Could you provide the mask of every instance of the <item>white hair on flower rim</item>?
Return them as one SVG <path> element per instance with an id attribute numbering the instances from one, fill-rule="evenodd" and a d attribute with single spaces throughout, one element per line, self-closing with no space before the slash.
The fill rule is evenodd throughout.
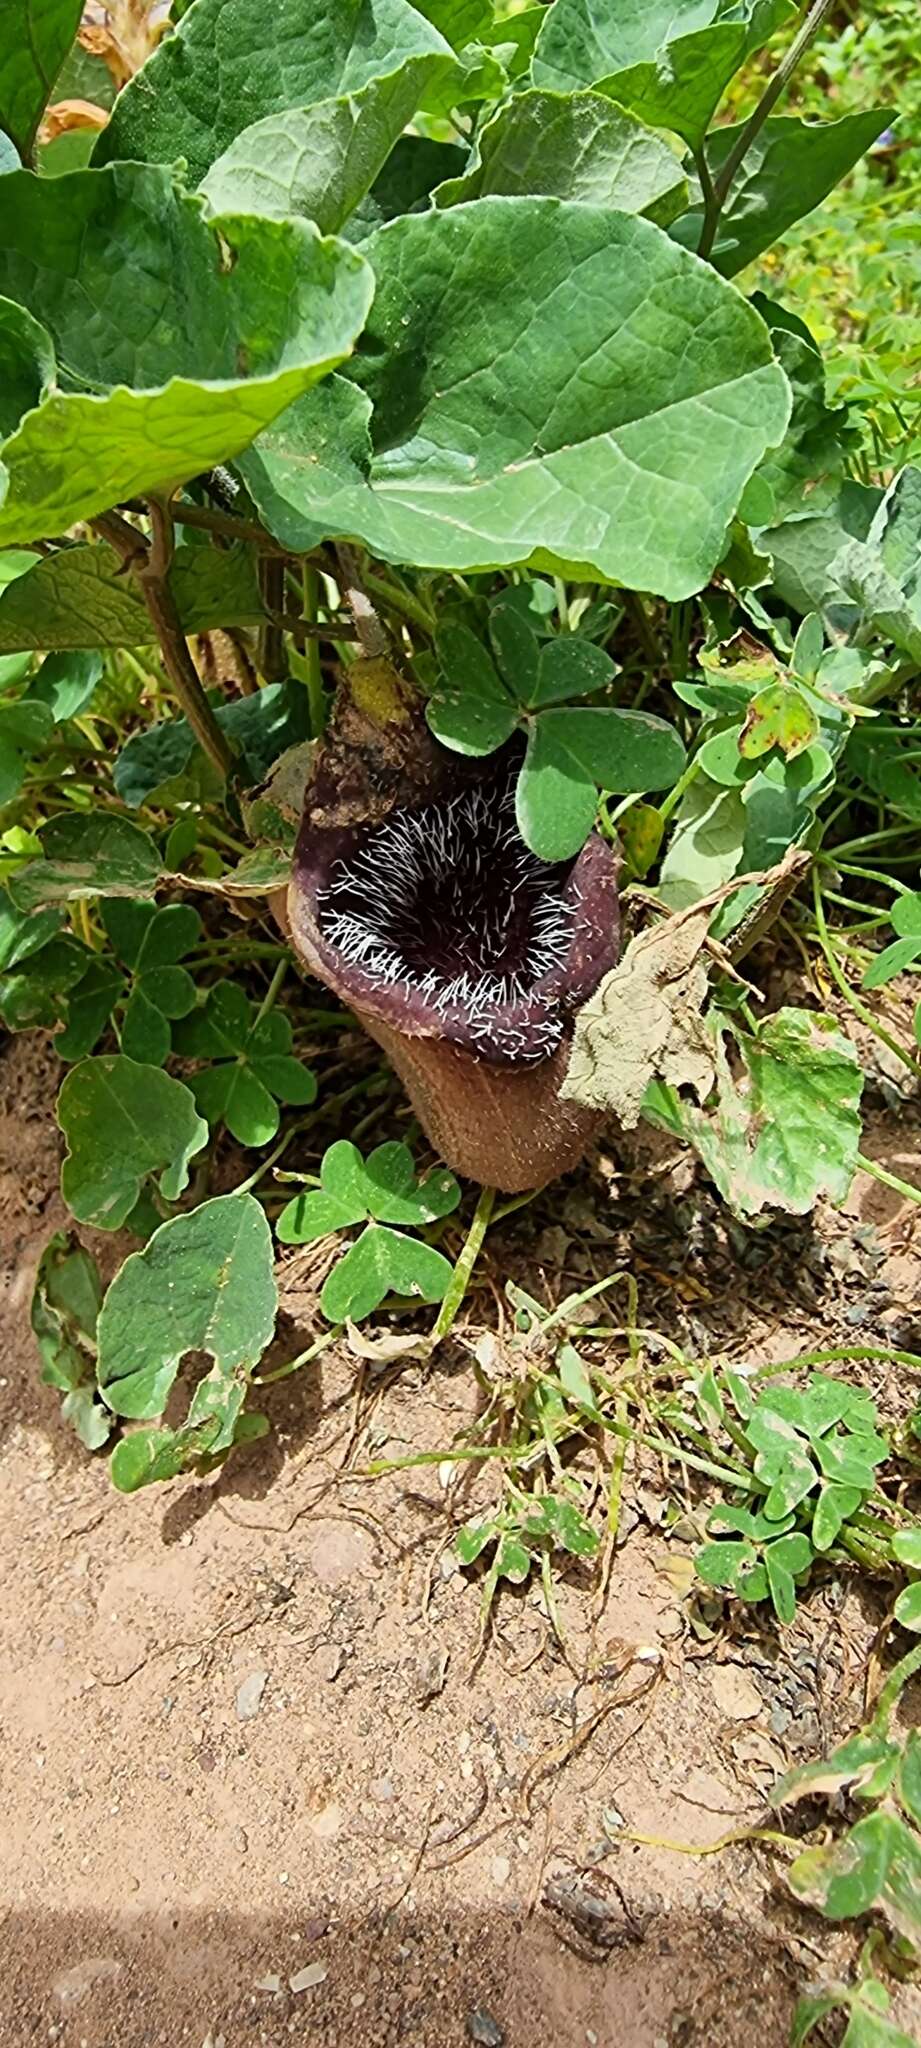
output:
<path id="1" fill-rule="evenodd" d="M 565 966 L 572 940 L 576 908 L 563 895 L 568 870 L 539 859 L 522 840 L 515 820 L 514 775 L 485 784 L 475 783 L 452 798 L 414 811 L 401 811 L 366 837 L 357 853 L 336 862 L 315 906 L 320 933 L 344 960 L 388 989 L 399 989 L 432 1011 L 449 1033 L 452 1014 L 463 1018 L 465 1039 L 495 1057 L 538 1061 L 557 1047 L 565 1027 L 558 1005 L 535 988 L 544 977 Z M 528 1007 L 528 1016 L 503 1014 L 516 1005 Z"/>

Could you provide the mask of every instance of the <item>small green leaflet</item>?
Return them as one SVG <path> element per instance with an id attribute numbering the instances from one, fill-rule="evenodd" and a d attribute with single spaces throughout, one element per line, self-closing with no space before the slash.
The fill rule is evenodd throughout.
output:
<path id="1" fill-rule="evenodd" d="M 329 1274 L 321 1295 L 322 1312 L 333 1321 L 362 1321 L 390 1292 L 430 1303 L 442 1300 L 453 1270 L 449 1261 L 430 1245 L 383 1225 L 398 1224 L 421 1227 L 454 1211 L 460 1200 L 460 1188 L 454 1176 L 441 1168 L 418 1178 L 409 1149 L 396 1141 L 376 1147 L 365 1160 L 354 1144 L 342 1139 L 328 1149 L 321 1165 L 321 1187 L 294 1198 L 283 1211 L 275 1230 L 281 1243 L 308 1243 L 374 1218 Z"/>
<path id="2" fill-rule="evenodd" d="M 120 816 L 99 811 L 92 813 L 59 812 L 40 831 L 44 859 L 28 863 L 11 878 L 9 895 L 16 908 L 27 913 L 46 906 L 98 896 L 140 896 L 152 893 L 161 870 L 160 857 L 150 835 Z"/>
<path id="3" fill-rule="evenodd" d="M 175 1200 L 188 1183 L 190 1159 L 207 1143 L 208 1126 L 197 1114 L 191 1090 L 157 1068 L 138 1064 L 121 1054 L 83 1060 L 68 1073 L 58 1097 L 57 1116 L 69 1150 L 60 1175 L 63 1198 L 77 1220 L 114 1231 L 127 1220 L 149 1175 L 154 1177 L 164 1200 Z"/>
<path id="4" fill-rule="evenodd" d="M 190 905 L 176 903 L 157 909 L 150 903 L 112 899 L 102 904 L 102 921 L 116 957 L 128 970 L 127 978 L 108 955 L 93 957 L 85 975 L 69 996 L 67 1025 L 56 1041 L 56 1050 L 64 1059 L 77 1060 L 92 1050 L 114 1008 L 129 989 L 120 1027 L 120 1047 L 132 1060 L 162 1066 L 171 1049 L 170 1019 L 185 1017 L 194 1006 L 197 992 L 189 972 L 177 963 L 196 944 L 202 933 L 201 919 Z"/>
<path id="5" fill-rule="evenodd" d="M 129 1256 L 109 1288 L 98 1322 L 98 1379 L 106 1404 L 119 1416 L 148 1420 L 162 1413 L 184 1354 L 205 1350 L 213 1360 L 212 1370 L 196 1389 L 188 1421 L 195 1426 L 233 1405 L 237 1390 L 245 1397 L 247 1380 L 273 1335 L 277 1302 L 270 1231 L 260 1204 L 249 1193 L 217 1197 L 163 1224 L 140 1251 Z"/>
<path id="6" fill-rule="evenodd" d="M 103 1292 L 96 1262 L 71 1232 L 59 1231 L 52 1237 L 41 1255 L 31 1305 L 31 1324 L 42 1361 L 42 1383 L 56 1388 L 62 1393 L 61 1414 L 88 1450 L 100 1449 L 111 1433 L 111 1419 L 95 1395 L 96 1326 Z"/>
<path id="7" fill-rule="evenodd" d="M 419 1240 L 373 1223 L 366 1228 L 330 1273 L 321 1292 L 320 1303 L 324 1315 L 332 1322 L 364 1320 L 391 1293 L 425 1303 L 442 1301 L 453 1274 L 452 1264 L 440 1252 Z"/>
<path id="8" fill-rule="evenodd" d="M 223 980 L 213 987 L 203 1008 L 180 1025 L 174 1034 L 175 1049 L 186 1057 L 214 1059 L 216 1063 L 195 1074 L 190 1083 L 198 1108 L 212 1126 L 222 1121 L 241 1144 L 251 1147 L 266 1144 L 276 1135 L 280 1121 L 278 1102 L 306 1107 L 316 1099 L 317 1087 L 313 1072 L 291 1054 L 292 1028 L 289 1019 L 276 1009 L 260 1019 L 258 1005 L 249 1000 L 239 985 Z"/>
<path id="9" fill-rule="evenodd" d="M 490 631 L 494 660 L 472 631 L 460 621 L 445 626 L 435 645 L 441 678 L 425 709 L 429 725 L 443 744 L 466 755 L 486 755 L 503 745 L 519 726 L 527 733 L 527 750 L 516 788 L 516 813 L 521 834 L 534 852 L 548 861 L 564 860 L 579 851 L 595 821 L 598 787 L 621 794 L 671 786 L 685 767 L 685 749 L 673 726 L 648 714 L 608 706 L 564 709 L 567 704 L 606 694 L 617 671 L 611 659 L 594 642 L 570 633 L 540 640 L 519 606 L 498 601 L 491 610 Z"/>
<path id="10" fill-rule="evenodd" d="M 283 1210 L 275 1230 L 281 1244 L 305 1244 L 372 1218 L 381 1223 L 421 1227 L 454 1211 L 462 1196 L 454 1174 L 439 1168 L 419 1178 L 409 1148 L 397 1142 L 388 1142 L 374 1149 L 364 1160 L 357 1146 L 342 1139 L 328 1148 L 321 1164 L 320 1187 L 294 1198 Z"/>

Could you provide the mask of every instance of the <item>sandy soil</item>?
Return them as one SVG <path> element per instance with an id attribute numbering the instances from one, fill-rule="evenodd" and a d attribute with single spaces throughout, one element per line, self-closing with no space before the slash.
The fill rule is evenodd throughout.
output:
<path id="1" fill-rule="evenodd" d="M 456 1499 L 436 1465 L 377 1482 L 354 1477 L 355 1462 L 449 1444 L 476 1394 L 462 1346 L 426 1377 L 414 1365 L 381 1377 L 344 1352 L 275 1391 L 272 1436 L 215 1478 L 121 1499 L 58 1421 L 56 1396 L 39 1386 L 27 1316 L 34 1262 L 60 1222 L 54 1062 L 37 1041 L 17 1041 L 0 1056 L 0 1515 L 4 1532 L 0 1585 L 0 2045 L 60 2042 L 67 2048 L 279 2048 L 290 2041 L 332 2048 L 444 2048 L 470 2040 L 501 2048 L 784 2048 L 797 1990 L 851 1955 L 850 1943 L 789 1902 L 779 1862 L 745 1844 L 697 1859 L 651 1843 L 611 1842 L 613 1828 L 700 1846 L 761 1821 L 774 1775 L 859 1722 L 864 1664 L 881 1611 L 866 1592 L 825 1574 L 784 1639 L 752 1615 L 710 1638 L 696 1636 L 669 1575 L 676 1554 L 662 1527 L 667 1490 L 653 1463 L 629 1471 L 622 1542 L 601 1611 L 578 1572 L 559 1588 L 570 1661 L 554 1645 L 538 1594 L 504 1596 L 494 1636 L 474 1672 L 480 1593 L 450 1558 L 452 1527 L 491 1486 L 487 1473 Z M 866 1180 L 846 1216 L 745 1237 L 684 1168 L 667 1178 L 652 1157 L 602 1160 L 493 1237 L 486 1272 L 498 1291 L 510 1271 L 553 1293 L 630 1253 L 641 1283 L 641 1321 L 741 1355 L 786 1358 L 815 1343 L 918 1341 L 919 1211 Z M 903 1175 L 921 1176 L 917 1112 L 879 1106 L 867 1144 Z M 308 1343 L 313 1293 L 297 1264 L 288 1271 L 279 1358 Z"/>

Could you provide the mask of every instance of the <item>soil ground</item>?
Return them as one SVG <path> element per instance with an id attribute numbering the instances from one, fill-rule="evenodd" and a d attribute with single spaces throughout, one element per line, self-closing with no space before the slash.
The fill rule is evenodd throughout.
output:
<path id="1" fill-rule="evenodd" d="M 767 1790 L 787 1764 L 817 1754 L 861 1720 L 865 1671 L 883 1609 L 870 1588 L 824 1571 L 783 1637 L 754 1610 L 709 1634 L 692 1628 L 679 1574 L 689 1552 L 664 1533 L 669 1484 L 654 1461 L 627 1467 L 622 1533 L 603 1600 L 580 1569 L 558 1585 L 568 1662 L 553 1640 L 539 1591 L 507 1592 L 475 1670 L 481 1585 L 452 1562 L 452 1530 L 494 1484 L 487 1471 L 461 1483 L 436 1464 L 373 1481 L 355 1475 L 366 1460 L 446 1447 L 475 1408 L 476 1390 L 463 1340 L 433 1367 L 380 1371 L 343 1348 L 272 1392 L 273 1434 L 212 1478 L 121 1499 L 59 1421 L 57 1396 L 40 1386 L 27 1318 L 35 1260 L 60 1224 L 54 1059 L 36 1038 L 0 1054 L 0 1518 L 4 1532 L 0 1585 L 0 2048 L 284 2048 L 446 2048 L 473 2040 L 500 2048 L 785 2048 L 795 1997 L 808 1981 L 847 1967 L 854 1944 L 790 1901 L 780 1858 L 744 1843 L 694 1858 L 660 1843 L 708 1844 L 765 1821 Z M 844 1214 L 738 1232 L 688 1166 L 636 1145 L 609 1152 L 492 1234 L 482 1274 L 498 1306 L 509 1273 L 549 1300 L 627 1262 L 640 1282 L 640 1320 L 687 1346 L 763 1362 L 847 1341 L 920 1347 L 921 1212 L 862 1178 Z M 919 1115 L 878 1076 L 865 1146 L 901 1176 L 921 1178 Z M 310 1343 L 316 1288 L 301 1258 L 285 1272 L 279 1360 Z M 864 1376 L 892 1413 L 912 1391 L 879 1365 Z M 906 1993 L 900 2017 L 917 2028 L 921 2003 Z"/>

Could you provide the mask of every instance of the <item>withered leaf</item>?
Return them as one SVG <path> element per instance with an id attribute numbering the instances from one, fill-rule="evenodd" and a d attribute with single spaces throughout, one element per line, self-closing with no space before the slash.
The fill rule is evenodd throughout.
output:
<path id="1" fill-rule="evenodd" d="M 703 952 L 711 910 L 704 907 L 670 917 L 633 939 L 619 964 L 607 975 L 576 1017 L 572 1050 L 561 1096 L 616 1115 L 626 1129 L 637 1125 L 646 1088 L 657 1077 L 677 1089 L 690 1086 L 703 1101 L 713 1084 L 712 1048 L 708 1044 L 700 1015 L 709 984 Z"/>

